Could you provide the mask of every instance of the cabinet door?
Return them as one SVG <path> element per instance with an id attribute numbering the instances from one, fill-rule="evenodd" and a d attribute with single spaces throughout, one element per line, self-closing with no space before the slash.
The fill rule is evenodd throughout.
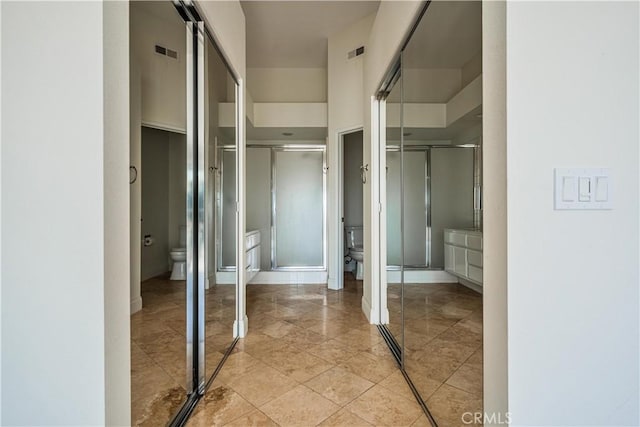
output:
<path id="1" fill-rule="evenodd" d="M 445 270 L 449 272 L 454 272 L 454 246 L 445 243 L 444 248 L 444 254 Z"/>
<path id="2" fill-rule="evenodd" d="M 454 272 L 457 274 L 466 278 L 467 276 L 467 268 L 466 249 L 459 247 L 454 247 Z"/>

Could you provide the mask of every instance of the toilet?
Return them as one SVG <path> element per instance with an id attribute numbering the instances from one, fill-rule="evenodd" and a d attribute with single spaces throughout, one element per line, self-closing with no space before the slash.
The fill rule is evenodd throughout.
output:
<path id="1" fill-rule="evenodd" d="M 181 225 L 179 233 L 179 243 L 180 247 L 171 249 L 170 255 L 172 262 L 172 270 L 170 280 L 186 280 L 186 227 Z"/>
<path id="2" fill-rule="evenodd" d="M 363 264 L 364 260 L 363 237 L 363 227 L 359 226 L 349 226 L 345 228 L 346 247 L 348 250 L 348 254 L 356 263 L 355 275 L 357 280 L 363 280 Z"/>

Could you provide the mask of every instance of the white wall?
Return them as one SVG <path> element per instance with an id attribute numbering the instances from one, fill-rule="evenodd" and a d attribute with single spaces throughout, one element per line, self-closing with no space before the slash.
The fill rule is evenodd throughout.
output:
<path id="1" fill-rule="evenodd" d="M 362 127 L 364 123 L 363 105 L 361 101 L 363 97 L 363 64 L 369 47 L 365 46 L 365 55 L 350 59 L 346 56 L 348 52 L 366 44 L 374 17 L 372 15 L 359 21 L 343 31 L 330 36 L 328 40 L 328 113 L 327 164 L 329 168 L 327 176 L 328 200 L 327 206 L 328 236 L 328 283 L 330 288 L 336 289 L 339 283 L 338 276 L 342 274 L 343 268 L 342 240 L 343 234 L 341 219 L 343 213 L 338 202 L 342 195 L 342 191 L 338 174 L 342 173 L 339 155 L 341 148 L 339 144 L 339 133 L 358 129 Z"/>
<path id="2" fill-rule="evenodd" d="M 362 164 L 362 131 L 358 131 L 344 136 L 344 167 L 342 172 L 344 177 L 344 226 L 362 226 L 363 222 L 363 195 L 362 188 L 363 186 L 360 171 L 360 167 Z"/>
<path id="3" fill-rule="evenodd" d="M 292 102 L 296 103 L 311 102 L 327 102 L 327 69 L 323 68 L 247 68 L 248 90 L 255 103 L 266 102 Z"/>
<path id="4" fill-rule="evenodd" d="M 84 425 L 123 424 L 129 421 L 128 238 L 128 128 L 126 119 L 128 86 L 128 52 L 126 39 L 120 32 L 127 31 L 126 13 L 116 6 L 112 9 L 102 3 L 2 3 L 3 121 L 2 136 L 2 286 L 2 425 Z M 23 31 L 24 22 L 35 22 L 28 32 Z M 53 45 L 65 49 L 49 49 Z"/>
<path id="5" fill-rule="evenodd" d="M 636 425 L 640 424 L 638 381 L 639 298 L 638 289 L 639 177 L 638 173 L 639 107 L 639 19 L 637 2 L 515 2 L 507 4 L 506 26 L 507 116 L 508 303 L 509 407 L 514 425 Z M 557 167 L 610 167 L 613 174 L 614 208 L 609 211 L 554 211 L 553 206 L 553 169 Z"/>
<path id="6" fill-rule="evenodd" d="M 128 174 L 130 123 L 129 98 L 130 94 L 129 81 L 130 70 L 129 53 L 129 9 L 126 2 L 103 1 L 103 44 L 104 142 L 103 146 L 104 160 L 104 272 L 104 319 L 105 365 L 103 374 L 105 379 L 105 425 L 126 425 L 131 420 L 130 387 L 130 290 L 128 285 L 130 276 L 129 228 L 130 220 L 129 172 Z"/>
<path id="7" fill-rule="evenodd" d="M 155 127 L 185 132 L 186 128 L 186 31 L 181 17 L 170 2 L 150 1 L 132 1 L 130 5 L 131 17 L 131 38 L 132 58 L 141 73 L 141 117 L 143 124 Z M 179 57 L 175 59 L 155 53 L 155 44 L 177 51 Z"/>
<path id="8" fill-rule="evenodd" d="M 2 306 L 2 262 L 1 264 L 2 256 L 2 226 L 1 228 L 2 220 L 2 198 L 0 193 L 0 309 Z M 2 355 L 2 317 L 0 314 L 0 424 L 2 421 Z M 2 102 L 0 102 L 0 191 L 2 187 L 2 134 Z M 2 8 L 0 5 L 0 46 L 2 46 Z M 2 80 L 2 56 L 0 53 L 0 83 Z M 2 84 L 0 84 L 0 101 L 2 98 Z"/>

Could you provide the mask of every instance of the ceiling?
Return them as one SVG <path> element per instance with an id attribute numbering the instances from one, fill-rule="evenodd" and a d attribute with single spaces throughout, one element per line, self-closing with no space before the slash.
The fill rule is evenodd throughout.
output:
<path id="1" fill-rule="evenodd" d="M 482 1 L 432 1 L 403 54 L 403 65 L 409 68 L 460 68 L 481 51 L 482 43 Z"/>
<path id="2" fill-rule="evenodd" d="M 327 42 L 328 36 L 377 11 L 380 1 L 244 1 L 240 0 L 246 18 L 247 38 L 247 66 L 254 68 L 311 68 L 316 67 L 327 68 Z"/>

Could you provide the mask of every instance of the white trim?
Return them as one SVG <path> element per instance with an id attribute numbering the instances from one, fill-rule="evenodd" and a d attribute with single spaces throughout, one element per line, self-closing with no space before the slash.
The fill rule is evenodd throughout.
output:
<path id="1" fill-rule="evenodd" d="M 245 315 L 243 319 L 234 321 L 233 330 L 233 337 L 236 338 L 242 338 L 246 337 L 248 330 L 248 317 Z"/>
<path id="2" fill-rule="evenodd" d="M 236 101 L 237 105 L 236 116 L 236 200 L 236 271 L 231 273 L 235 275 L 233 282 L 236 286 L 236 320 L 234 323 L 234 337 L 245 337 L 248 326 L 246 311 L 246 272 L 245 268 L 246 258 L 246 182 L 245 178 L 246 162 L 246 133 L 245 131 L 246 119 L 245 113 L 246 109 L 246 90 L 245 81 L 240 77 L 236 86 Z"/>
<path id="3" fill-rule="evenodd" d="M 327 282 L 328 276 L 326 271 L 259 271 L 253 280 L 251 284 L 320 284 L 326 284 Z"/>
<path id="4" fill-rule="evenodd" d="M 369 302 L 365 297 L 364 294 L 361 300 L 361 306 L 362 310 L 370 324 L 376 324 L 378 323 L 377 318 L 376 319 L 377 314 L 372 308 Z"/>
<path id="5" fill-rule="evenodd" d="M 328 152 L 327 154 L 329 171 L 336 171 L 332 176 L 329 188 L 329 193 L 333 198 L 329 213 L 328 223 L 334 227 L 333 232 L 334 241 L 329 240 L 329 274 L 328 285 L 329 289 L 336 290 L 342 289 L 344 286 L 343 280 L 344 276 L 344 237 L 343 233 L 344 223 L 341 221 L 344 216 L 344 136 L 348 134 L 364 130 L 362 125 L 341 128 L 335 132 L 337 142 L 335 152 L 330 149 L 331 145 L 327 144 Z"/>
<path id="6" fill-rule="evenodd" d="M 481 294 L 483 293 L 483 289 L 482 286 L 462 278 L 459 278 L 459 283 Z"/>
<path id="7" fill-rule="evenodd" d="M 455 276 L 443 270 L 428 270 L 404 270 L 405 283 L 458 283 L 458 278 Z M 400 270 L 387 270 L 387 282 L 395 284 L 400 283 Z"/>
<path id="8" fill-rule="evenodd" d="M 333 290 L 340 290 L 341 288 L 342 283 L 339 283 L 339 275 L 335 276 L 337 277 L 332 278 L 328 277 L 327 280 L 327 285 L 328 289 Z"/>
<path id="9" fill-rule="evenodd" d="M 249 284 L 273 285 L 282 284 L 297 284 L 301 285 L 312 284 L 328 284 L 327 271 L 259 271 Z M 219 271 L 215 273 L 215 283 L 221 285 L 230 285 L 235 284 L 235 271 Z"/>
<path id="10" fill-rule="evenodd" d="M 142 308 L 142 300 L 141 296 L 138 296 L 131 300 L 130 301 L 130 313 L 131 315 L 141 310 Z"/>
<path id="11" fill-rule="evenodd" d="M 140 126 L 144 127 L 156 129 L 166 131 L 183 134 L 187 134 L 185 129 L 169 125 L 162 124 L 162 123 L 146 121 L 142 121 Z"/>
<path id="12" fill-rule="evenodd" d="M 219 271 L 215 273 L 215 284 L 218 285 L 234 285 L 236 282 L 236 276 L 235 271 Z"/>
<path id="13" fill-rule="evenodd" d="M 381 317 L 381 324 L 389 324 L 389 314 L 387 302 L 387 287 L 388 283 L 387 262 L 387 218 L 386 165 L 386 132 L 380 132 L 381 128 L 386 130 L 387 123 L 386 110 L 386 100 L 379 100 L 377 103 L 378 110 L 377 115 L 378 136 L 379 145 L 376 147 L 379 152 L 378 169 L 386 173 L 380 175 L 379 187 L 380 201 L 380 213 L 379 234 L 378 238 L 379 246 L 379 272 L 380 276 L 379 291 L 379 302 Z M 385 114 L 380 113 L 384 110 Z M 374 148 L 372 143 L 372 149 Z"/>
<path id="14" fill-rule="evenodd" d="M 365 259 L 364 281 L 370 285 L 370 300 L 366 302 L 370 312 L 368 316 L 370 323 L 378 324 L 380 320 L 381 296 L 380 263 L 383 262 L 380 252 L 380 220 L 381 214 L 380 184 L 381 174 L 378 166 L 380 159 L 380 117 L 379 113 L 380 103 L 373 95 L 370 99 L 371 130 L 371 144 L 369 152 L 369 174 L 368 178 L 370 199 L 370 205 L 364 208 L 370 210 L 370 228 L 365 230 L 365 252 L 370 254 L 369 260 Z M 367 269 L 367 260 L 369 265 Z M 363 300 L 363 309 L 365 304 Z"/>

